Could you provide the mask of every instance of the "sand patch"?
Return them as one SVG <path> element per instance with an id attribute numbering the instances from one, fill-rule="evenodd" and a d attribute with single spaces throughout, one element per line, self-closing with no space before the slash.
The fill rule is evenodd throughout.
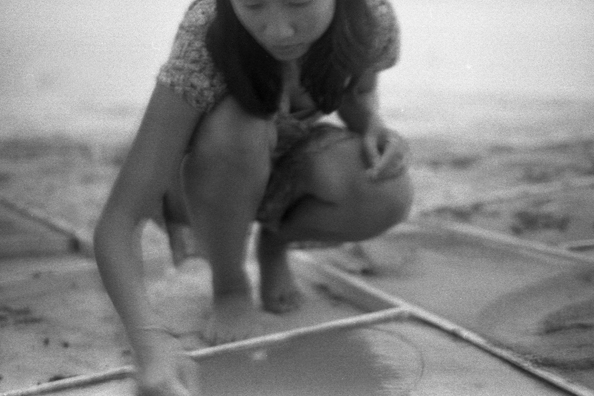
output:
<path id="1" fill-rule="evenodd" d="M 480 315 L 479 323 L 484 332 L 491 338 L 521 352 L 538 364 L 568 370 L 594 370 L 594 270 L 580 270 L 556 276 L 530 285 L 501 297 L 485 308 Z"/>

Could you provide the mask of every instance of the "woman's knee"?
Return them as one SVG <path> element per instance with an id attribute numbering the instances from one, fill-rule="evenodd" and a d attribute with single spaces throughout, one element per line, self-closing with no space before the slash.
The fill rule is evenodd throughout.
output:
<path id="1" fill-rule="evenodd" d="M 409 214 L 413 203 L 414 191 L 412 183 L 408 172 L 406 172 L 398 178 L 389 179 L 378 183 L 385 183 L 384 191 L 381 192 L 378 197 L 379 205 L 384 205 L 385 211 L 386 212 L 381 214 L 387 218 L 387 226 L 390 227 L 406 220 Z"/>
<path id="2" fill-rule="evenodd" d="M 276 144 L 276 128 L 273 121 L 259 118 L 244 111 L 234 98 L 228 97 L 215 107 L 201 122 L 198 127 L 185 159 L 182 171 L 184 179 L 198 177 L 207 171 L 223 172 L 235 178 L 243 178 L 250 181 L 259 180 L 267 181 L 270 171 L 270 159 L 272 151 Z"/>
<path id="3" fill-rule="evenodd" d="M 397 178 L 390 179 L 379 182 L 364 182 L 353 188 L 358 191 L 345 200 L 345 204 L 349 207 L 352 214 L 350 222 L 357 231 L 356 232 L 372 237 L 380 234 L 400 223 L 406 220 L 410 212 L 413 199 L 413 188 L 409 176 L 407 173 Z"/>
<path id="4" fill-rule="evenodd" d="M 362 143 L 360 139 L 350 139 L 335 146 L 323 154 L 315 161 L 317 166 L 315 188 L 314 194 L 323 200 L 331 202 L 343 209 L 338 212 L 343 217 L 340 222 L 345 230 L 352 235 L 354 239 L 365 239 L 379 234 L 407 219 L 413 200 L 413 188 L 408 171 L 398 177 L 377 181 L 372 180 L 367 176 L 366 166 L 362 152 Z"/>

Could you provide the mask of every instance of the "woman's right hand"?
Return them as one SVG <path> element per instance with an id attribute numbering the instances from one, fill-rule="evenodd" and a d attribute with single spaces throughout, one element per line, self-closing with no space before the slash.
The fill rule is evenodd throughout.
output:
<path id="1" fill-rule="evenodd" d="M 162 340 L 150 355 L 153 355 L 145 358 L 138 365 L 138 370 L 136 378 L 138 391 L 137 396 L 196 396 L 200 394 L 198 383 L 198 366 L 192 359 L 184 355 L 180 343 L 174 337 L 168 336 L 168 339 Z"/>

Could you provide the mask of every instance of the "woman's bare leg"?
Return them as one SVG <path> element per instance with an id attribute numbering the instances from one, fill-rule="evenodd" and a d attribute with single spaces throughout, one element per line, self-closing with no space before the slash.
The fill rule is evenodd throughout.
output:
<path id="1" fill-rule="evenodd" d="M 270 172 L 270 156 L 276 134 L 276 130 L 272 121 L 258 119 L 245 113 L 234 99 L 228 98 L 221 103 L 200 125 L 191 153 L 186 157 L 182 166 L 183 185 L 189 217 L 198 241 L 205 252 L 212 269 L 213 311 L 205 336 L 210 342 L 219 343 L 247 337 L 254 322 L 254 311 L 249 282 L 244 267 L 248 235 L 266 187 Z"/>
<path id="2" fill-rule="evenodd" d="M 263 308 L 268 311 L 276 313 L 283 313 L 292 311 L 299 307 L 302 301 L 301 294 L 296 284 L 287 260 L 287 241 L 282 239 L 275 233 L 264 228 L 260 232 L 258 243 L 258 260 L 260 267 L 260 295 Z"/>
<path id="3" fill-rule="evenodd" d="M 359 241 L 375 237 L 398 223 L 406 219 L 412 203 L 413 189 L 408 173 L 404 172 L 401 176 L 381 181 L 373 181 L 368 178 L 362 152 L 362 139 L 354 137 L 337 143 L 326 150 L 310 157 L 310 168 L 307 182 L 306 193 L 309 198 L 304 200 L 292 210 L 281 225 L 278 236 L 287 241 L 313 240 L 331 242 Z"/>
<path id="4" fill-rule="evenodd" d="M 326 150 L 311 156 L 305 183 L 304 199 L 291 209 L 277 232 L 263 228 L 259 244 L 261 275 L 262 280 L 260 293 L 264 307 L 272 312 L 286 312 L 298 307 L 301 299 L 286 259 L 286 249 L 289 243 L 297 241 L 310 241 L 341 242 L 365 240 L 378 235 L 405 219 L 408 214 L 412 201 L 412 187 L 409 177 L 406 173 L 399 177 L 379 182 L 370 181 L 366 175 L 362 152 L 362 142 L 360 138 L 352 138 L 333 145 Z"/>

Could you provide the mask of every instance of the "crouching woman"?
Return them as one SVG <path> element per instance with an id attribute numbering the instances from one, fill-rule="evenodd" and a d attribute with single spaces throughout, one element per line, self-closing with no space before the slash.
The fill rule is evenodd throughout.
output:
<path id="1" fill-rule="evenodd" d="M 191 241 L 206 258 L 212 271 L 213 313 L 203 335 L 214 344 L 249 336 L 255 312 L 244 264 L 247 240 L 254 221 L 261 223 L 257 254 L 261 272 L 260 295 L 264 309 L 280 313 L 298 308 L 301 298 L 285 258 L 288 245 L 301 241 L 343 242 L 364 240 L 376 236 L 405 219 L 411 205 L 412 189 L 407 170 L 407 145 L 397 133 L 385 125 L 378 113 L 377 74 L 396 63 L 398 52 L 398 28 L 389 0 L 194 0 L 181 24 L 169 59 L 162 68 L 140 128 L 103 211 L 95 232 L 95 255 L 106 288 L 124 324 L 139 365 L 139 383 L 147 394 L 184 394 L 192 380 L 186 375 L 192 364 L 180 357 L 180 347 L 171 335 L 159 329 L 159 321 L 149 307 L 142 278 L 142 263 L 139 251 L 139 231 L 146 220 L 153 219 L 164 224 L 169 234 L 175 263 L 183 260 L 183 247 L 179 240 L 179 230 L 190 229 Z M 339 125 L 319 122 L 322 115 L 336 112 L 343 123 Z"/>

